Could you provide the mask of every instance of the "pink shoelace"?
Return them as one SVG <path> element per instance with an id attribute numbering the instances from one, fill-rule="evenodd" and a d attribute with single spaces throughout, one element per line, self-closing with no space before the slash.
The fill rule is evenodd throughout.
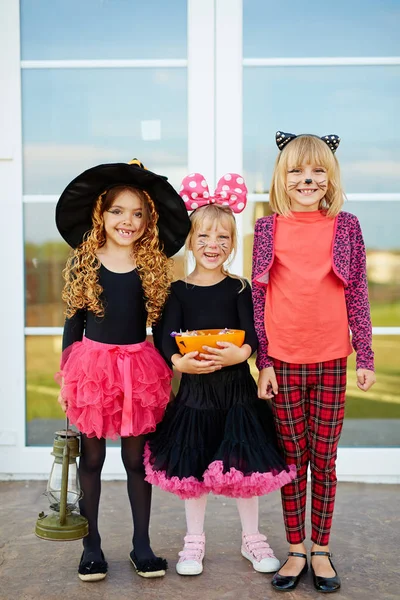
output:
<path id="1" fill-rule="evenodd" d="M 179 552 L 179 563 L 187 560 L 194 560 L 200 562 L 203 560 L 205 552 L 205 537 L 204 533 L 202 534 L 187 534 L 184 538 L 184 546 L 183 550 Z"/>
<path id="2" fill-rule="evenodd" d="M 266 536 L 259 533 L 255 534 L 247 535 L 242 536 L 243 545 L 246 551 L 254 557 L 257 562 L 260 562 L 264 558 L 275 558 L 274 552 L 266 540 L 267 540 Z"/>

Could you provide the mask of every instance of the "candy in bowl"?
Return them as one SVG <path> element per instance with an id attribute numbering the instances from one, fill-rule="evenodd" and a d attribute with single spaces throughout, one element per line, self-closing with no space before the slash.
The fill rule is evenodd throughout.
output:
<path id="1" fill-rule="evenodd" d="M 177 345 L 181 354 L 185 354 L 193 351 L 204 352 L 203 346 L 218 348 L 217 342 L 230 342 L 240 347 L 244 344 L 245 334 L 244 330 L 230 329 L 204 329 L 202 330 L 195 330 L 182 332 L 172 332 L 171 336 L 175 337 Z"/>

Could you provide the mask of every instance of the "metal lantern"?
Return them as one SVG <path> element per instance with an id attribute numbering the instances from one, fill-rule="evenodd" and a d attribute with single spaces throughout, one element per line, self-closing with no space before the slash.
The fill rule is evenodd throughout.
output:
<path id="1" fill-rule="evenodd" d="M 43 512 L 39 514 L 35 529 L 36 535 L 42 539 L 57 541 L 79 540 L 88 534 L 88 523 L 85 517 L 78 514 L 78 503 L 81 497 L 81 492 L 76 462 L 76 458 L 80 456 L 79 447 L 79 433 L 70 430 L 67 418 L 65 430 L 55 432 L 53 451 L 54 460 L 47 485 L 46 494 L 50 503 L 50 509 L 54 511 L 47 515 Z"/>

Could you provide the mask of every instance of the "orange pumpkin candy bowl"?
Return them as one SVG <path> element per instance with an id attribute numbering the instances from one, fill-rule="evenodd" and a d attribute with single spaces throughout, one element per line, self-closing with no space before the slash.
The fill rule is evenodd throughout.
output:
<path id="1" fill-rule="evenodd" d="M 202 329 L 204 330 L 190 331 L 178 334 L 174 333 L 170 334 L 175 338 L 179 351 L 182 355 L 196 351 L 204 353 L 205 351 L 203 346 L 208 346 L 214 348 L 220 348 L 217 344 L 217 342 L 230 342 L 240 347 L 243 345 L 245 337 L 245 330 L 229 329 Z"/>

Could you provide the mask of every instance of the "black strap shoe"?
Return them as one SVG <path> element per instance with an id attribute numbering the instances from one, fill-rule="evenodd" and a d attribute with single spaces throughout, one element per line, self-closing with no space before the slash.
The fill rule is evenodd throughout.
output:
<path id="1" fill-rule="evenodd" d="M 311 556 L 327 556 L 329 560 L 331 566 L 335 573 L 335 576 L 329 578 L 316 575 L 311 562 L 311 571 L 313 576 L 313 580 L 314 586 L 316 590 L 322 593 L 332 593 L 337 591 L 341 586 L 341 582 L 336 570 L 332 562 L 331 557 L 332 556 L 330 552 L 320 551 L 311 552 Z"/>
<path id="2" fill-rule="evenodd" d="M 307 559 L 304 566 L 298 575 L 293 576 L 287 575 L 280 575 L 278 571 L 273 577 L 271 583 L 274 588 L 279 591 L 290 591 L 294 590 L 297 586 L 302 576 L 306 574 L 308 570 L 307 555 L 303 553 L 295 552 L 289 552 L 287 556 L 293 556 L 302 558 Z M 287 563 L 287 559 L 282 567 Z"/>
<path id="3" fill-rule="evenodd" d="M 82 554 L 78 570 L 78 577 L 83 581 L 98 581 L 103 580 L 106 576 L 108 569 L 108 564 L 104 557 L 103 551 L 101 551 L 102 561 L 83 561 L 84 551 Z"/>

